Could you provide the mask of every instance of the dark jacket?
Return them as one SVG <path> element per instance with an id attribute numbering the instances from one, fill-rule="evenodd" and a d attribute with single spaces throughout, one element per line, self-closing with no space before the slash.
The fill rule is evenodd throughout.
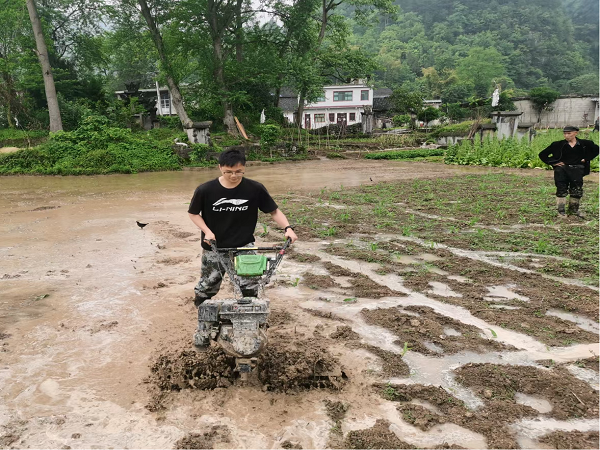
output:
<path id="1" fill-rule="evenodd" d="M 566 140 L 559 141 L 556 141 L 539 153 L 539 157 L 544 163 L 552 165 L 562 161 L 562 150 L 564 145 L 568 145 Z M 584 175 L 590 174 L 590 161 L 599 155 L 599 146 L 590 140 L 580 139 L 576 139 L 583 148 L 585 163 Z"/>

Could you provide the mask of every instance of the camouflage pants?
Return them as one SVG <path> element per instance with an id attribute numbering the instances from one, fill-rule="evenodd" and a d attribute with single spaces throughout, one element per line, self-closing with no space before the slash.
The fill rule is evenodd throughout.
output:
<path id="1" fill-rule="evenodd" d="M 222 253 L 220 258 L 212 251 L 203 250 L 201 264 L 201 277 L 194 289 L 197 307 L 203 301 L 211 298 L 219 292 L 223 277 L 227 269 L 222 266 L 221 259 L 231 265 L 232 264 L 227 253 Z M 258 294 L 258 278 L 246 278 L 240 277 L 240 286 L 244 297 L 256 297 Z M 256 254 L 256 251 L 243 251 L 236 254 Z M 255 246 L 253 242 L 245 245 L 247 247 Z"/>
<path id="2" fill-rule="evenodd" d="M 567 165 L 563 166 L 554 166 L 554 176 L 555 184 L 557 189 L 556 193 L 556 197 L 565 197 L 569 194 L 571 198 L 581 198 L 583 195 L 583 183 L 584 165 Z"/>

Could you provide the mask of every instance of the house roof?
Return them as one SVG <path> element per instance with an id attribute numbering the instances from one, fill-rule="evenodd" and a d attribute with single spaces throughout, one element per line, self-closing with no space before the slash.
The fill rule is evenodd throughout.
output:
<path id="1" fill-rule="evenodd" d="M 298 94 L 297 93 L 293 88 L 283 86 L 285 87 L 281 87 L 279 95 L 280 98 L 287 97 L 297 98 Z"/>
<path id="2" fill-rule="evenodd" d="M 373 102 L 373 111 L 387 111 L 391 109 L 391 102 L 389 98 L 390 97 L 375 97 L 374 95 Z"/>
<path id="3" fill-rule="evenodd" d="M 295 112 L 298 108 L 298 98 L 296 97 L 281 97 L 279 98 L 278 107 L 284 112 Z"/>

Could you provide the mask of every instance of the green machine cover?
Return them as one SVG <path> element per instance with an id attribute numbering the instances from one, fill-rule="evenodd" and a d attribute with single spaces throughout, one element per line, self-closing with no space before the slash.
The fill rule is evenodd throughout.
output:
<path id="1" fill-rule="evenodd" d="M 239 255 L 235 257 L 235 269 L 237 274 L 241 276 L 262 276 L 266 270 L 267 264 L 267 260 L 266 256 L 262 255 Z"/>

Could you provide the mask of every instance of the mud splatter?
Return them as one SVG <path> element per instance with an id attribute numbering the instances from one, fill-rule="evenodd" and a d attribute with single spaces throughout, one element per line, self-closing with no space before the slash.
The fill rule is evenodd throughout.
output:
<path id="1" fill-rule="evenodd" d="M 150 381 L 162 391 L 179 391 L 183 389 L 199 389 L 203 390 L 230 386 L 234 378 L 233 369 L 234 365 L 233 359 L 227 355 L 218 347 L 209 347 L 206 352 L 197 352 L 193 350 L 182 349 L 172 353 L 160 355 L 151 367 Z"/>
<path id="2" fill-rule="evenodd" d="M 190 262 L 192 260 L 188 257 L 170 257 L 155 261 L 159 264 L 168 265 L 176 265 Z"/>
<path id="3" fill-rule="evenodd" d="M 366 344 L 362 344 L 361 347 L 372 353 L 381 359 L 382 363 L 382 375 L 389 377 L 406 377 L 410 375 L 410 369 L 400 354 L 385 350 L 378 347 Z"/>
<path id="4" fill-rule="evenodd" d="M 296 261 L 304 263 L 310 263 L 318 261 L 320 261 L 321 258 L 319 256 L 305 253 L 299 253 L 295 251 L 289 250 L 285 253 L 290 258 Z"/>
<path id="5" fill-rule="evenodd" d="M 175 444 L 174 449 L 213 449 L 215 443 L 231 443 L 231 433 L 228 427 L 224 425 L 213 425 L 210 430 L 203 433 L 189 433 L 184 437 L 178 440 Z"/>
<path id="6" fill-rule="evenodd" d="M 378 419 L 373 427 L 368 429 L 351 431 L 345 435 L 343 448 L 354 449 L 411 449 L 415 447 L 401 440 L 393 432 L 389 430 L 390 422 L 383 419 Z"/>
<path id="7" fill-rule="evenodd" d="M 360 335 L 352 330 L 351 326 L 344 325 L 342 326 L 337 326 L 335 331 L 328 336 L 332 339 L 349 340 L 356 340 L 360 339 Z"/>
<path id="8" fill-rule="evenodd" d="M 302 276 L 302 283 L 306 286 L 312 289 L 326 289 L 334 287 L 339 285 L 335 282 L 331 276 L 327 275 L 319 275 L 308 272 L 305 272 Z"/>
<path id="9" fill-rule="evenodd" d="M 288 337 L 275 336 L 265 350 L 258 358 L 258 378 L 267 390 L 286 391 L 294 389 L 308 389 L 315 388 L 340 389 L 346 381 L 347 377 L 337 359 L 331 355 L 321 342 L 315 339 L 300 340 Z"/>

